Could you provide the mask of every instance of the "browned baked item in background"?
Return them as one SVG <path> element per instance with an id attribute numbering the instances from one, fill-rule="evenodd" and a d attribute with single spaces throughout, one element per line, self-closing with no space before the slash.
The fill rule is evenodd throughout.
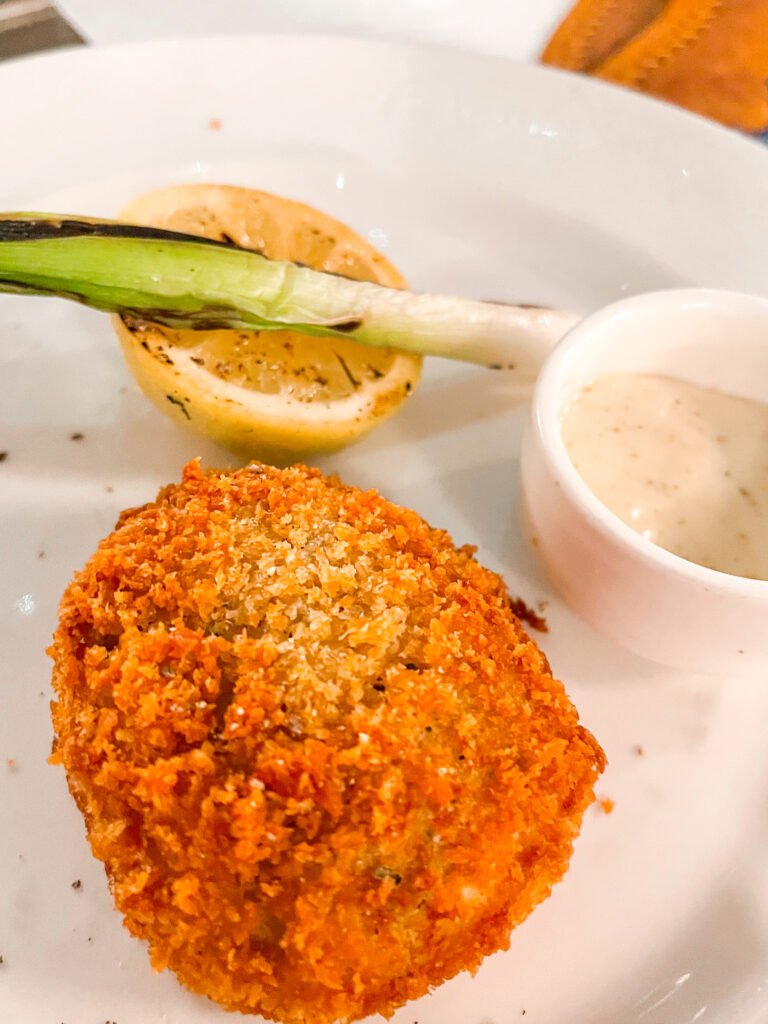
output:
<path id="1" fill-rule="evenodd" d="M 748 132 L 764 132 L 768 126 L 768 0 L 579 0 L 556 31 L 542 54 L 542 62 L 591 74 L 656 96 Z"/>

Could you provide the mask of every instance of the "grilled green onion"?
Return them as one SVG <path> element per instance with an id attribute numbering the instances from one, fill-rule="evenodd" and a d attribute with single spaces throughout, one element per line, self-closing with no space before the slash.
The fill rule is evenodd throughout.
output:
<path id="1" fill-rule="evenodd" d="M 175 328 L 199 330 L 229 328 L 260 331 L 288 329 L 317 336 L 348 337 L 367 345 L 394 347 L 422 354 L 462 360 L 500 369 L 515 369 L 520 377 L 532 380 L 557 339 L 577 320 L 573 315 L 539 307 L 517 306 L 402 291 L 315 271 L 295 263 L 275 261 L 236 245 L 165 230 L 121 224 L 109 221 L 24 213 L 0 217 L 0 291 L 63 297 L 136 321 L 149 321 Z"/>

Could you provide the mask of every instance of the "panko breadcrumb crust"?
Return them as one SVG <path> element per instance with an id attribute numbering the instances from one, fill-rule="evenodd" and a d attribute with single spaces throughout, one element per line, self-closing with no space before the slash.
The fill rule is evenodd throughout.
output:
<path id="1" fill-rule="evenodd" d="M 324 1024 L 392 1010 L 508 945 L 510 933 L 562 878 L 604 757 L 535 644 L 525 635 L 500 579 L 414 513 L 299 465 L 283 471 L 255 463 L 238 471 L 204 473 L 195 462 L 151 504 L 126 512 L 63 596 L 54 643 L 54 762 L 64 766 L 95 856 L 104 862 L 116 904 L 130 932 L 148 942 L 154 968 L 172 968 L 183 984 L 227 1007 L 292 1024 Z"/>

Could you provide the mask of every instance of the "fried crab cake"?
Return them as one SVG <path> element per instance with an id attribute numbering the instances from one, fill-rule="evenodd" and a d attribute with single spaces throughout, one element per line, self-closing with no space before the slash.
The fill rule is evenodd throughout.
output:
<path id="1" fill-rule="evenodd" d="M 256 463 L 237 471 L 203 473 L 195 462 L 151 504 L 126 512 L 64 595 L 54 644 L 54 761 L 65 767 L 71 792 L 84 816 L 93 854 L 104 862 L 116 904 L 130 932 L 148 942 L 154 968 L 172 968 L 182 983 L 225 1007 L 292 1024 L 324 1024 L 392 1010 L 509 944 L 509 935 L 563 876 L 604 755 L 512 611 L 502 581 L 414 513 L 299 465 L 282 471 Z"/>

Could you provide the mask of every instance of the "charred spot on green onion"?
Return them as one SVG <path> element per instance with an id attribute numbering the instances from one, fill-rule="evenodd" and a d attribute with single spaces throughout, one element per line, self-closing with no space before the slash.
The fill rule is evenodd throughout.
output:
<path id="1" fill-rule="evenodd" d="M 361 343 L 462 360 L 496 368 L 514 369 L 527 381 L 532 381 L 555 343 L 577 318 L 541 307 L 526 308 L 437 295 L 419 294 L 313 270 L 287 261 L 271 261 L 259 252 L 235 244 L 228 233 L 215 240 L 169 230 L 75 217 L 13 214 L 0 222 L 0 291 L 65 298 L 121 316 L 133 327 L 152 322 L 177 329 L 271 331 L 287 330 L 328 339 L 350 337 Z"/>

